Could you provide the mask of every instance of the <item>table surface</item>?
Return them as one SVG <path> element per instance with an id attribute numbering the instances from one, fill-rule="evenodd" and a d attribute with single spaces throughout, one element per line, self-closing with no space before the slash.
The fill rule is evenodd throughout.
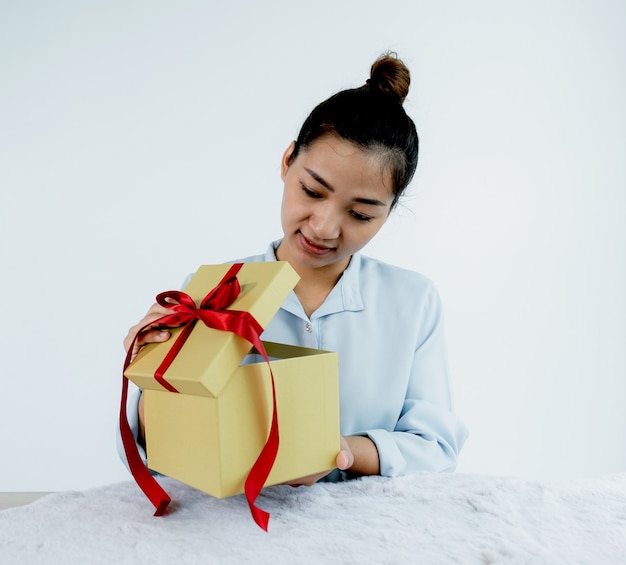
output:
<path id="1" fill-rule="evenodd" d="M 50 493 L 47 492 L 0 492 L 0 510 L 8 508 L 26 505 Z"/>

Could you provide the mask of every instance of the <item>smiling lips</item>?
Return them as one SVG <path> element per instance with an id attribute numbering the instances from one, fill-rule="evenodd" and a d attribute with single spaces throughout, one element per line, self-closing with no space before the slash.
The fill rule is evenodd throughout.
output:
<path id="1" fill-rule="evenodd" d="M 300 232 L 298 232 L 300 242 L 303 248 L 308 252 L 315 255 L 320 256 L 327 254 L 335 250 L 335 248 L 333 247 L 322 246 L 315 243 L 310 240 Z"/>

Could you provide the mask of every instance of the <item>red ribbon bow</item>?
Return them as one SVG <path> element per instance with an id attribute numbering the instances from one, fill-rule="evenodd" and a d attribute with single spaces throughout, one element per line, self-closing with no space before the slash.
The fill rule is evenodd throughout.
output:
<path id="1" fill-rule="evenodd" d="M 234 302 L 240 292 L 240 286 L 236 276 L 243 264 L 237 263 L 232 266 L 217 286 L 208 293 L 198 309 L 193 299 L 185 293 L 178 291 L 169 291 L 157 295 L 157 302 L 173 312 L 143 326 L 129 347 L 124 366 L 124 372 L 130 363 L 133 347 L 138 336 L 148 328 L 167 328 L 185 326 L 155 373 L 155 379 L 170 392 L 178 393 L 177 389 L 165 380 L 164 374 L 184 344 L 199 319 L 209 327 L 234 333 L 250 342 L 263 357 L 270 369 L 273 403 L 273 412 L 271 425 L 267 441 L 246 479 L 244 489 L 251 513 L 256 523 L 264 530 L 268 530 L 269 514 L 256 506 L 255 502 L 269 475 L 277 455 L 279 440 L 275 387 L 274 378 L 266 351 L 260 337 L 263 329 L 249 312 L 226 309 Z M 123 382 L 120 415 L 120 431 L 130 470 L 136 482 L 156 508 L 155 516 L 161 516 L 171 500 L 144 464 L 138 452 L 135 440 L 127 418 L 126 407 L 128 392 L 128 379 L 123 375 Z M 174 299 L 176 303 L 169 302 L 167 298 Z"/>

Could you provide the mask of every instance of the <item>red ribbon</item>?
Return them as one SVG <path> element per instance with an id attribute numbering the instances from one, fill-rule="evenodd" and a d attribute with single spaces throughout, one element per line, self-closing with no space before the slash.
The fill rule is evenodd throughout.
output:
<path id="1" fill-rule="evenodd" d="M 256 506 L 255 502 L 265 483 L 277 456 L 279 440 L 275 385 L 274 378 L 266 351 L 260 337 L 263 329 L 249 312 L 226 309 L 234 302 L 240 292 L 240 286 L 236 276 L 242 265 L 238 263 L 232 266 L 217 286 L 207 294 L 198 309 L 190 296 L 180 291 L 169 291 L 157 295 L 157 302 L 173 312 L 142 327 L 129 347 L 124 366 L 124 372 L 130 363 L 133 347 L 138 336 L 148 328 L 155 329 L 185 326 L 155 373 L 155 379 L 170 392 L 179 392 L 165 380 L 164 374 L 184 344 L 199 319 L 209 327 L 234 333 L 250 342 L 263 357 L 270 370 L 272 388 L 273 410 L 271 426 L 267 440 L 259 456 L 249 472 L 244 485 L 244 491 L 254 520 L 264 531 L 268 530 L 269 514 Z M 156 508 L 155 516 L 161 516 L 171 500 L 146 467 L 138 452 L 134 436 L 128 422 L 126 407 L 128 388 L 128 380 L 124 375 L 123 382 L 120 415 L 120 432 L 130 470 L 136 482 Z M 168 298 L 176 301 L 176 303 L 168 302 Z"/>

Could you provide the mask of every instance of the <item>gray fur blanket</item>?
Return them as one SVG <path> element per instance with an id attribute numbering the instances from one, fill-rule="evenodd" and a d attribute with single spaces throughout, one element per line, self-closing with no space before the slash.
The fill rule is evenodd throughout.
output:
<path id="1" fill-rule="evenodd" d="M 340 484 L 318 484 L 310 488 L 272 487 L 263 490 L 258 505 L 271 513 L 269 532 L 265 533 L 253 522 L 243 495 L 219 500 L 168 478 L 160 481 L 174 500 L 165 516 L 152 517 L 152 507 L 132 480 L 89 490 L 51 494 L 29 505 L 0 511 L 0 562 L 13 565 L 26 564 L 196 564 L 406 564 L 626 564 L 626 473 L 594 479 L 559 481 L 532 481 L 513 478 L 460 474 L 421 474 L 394 479 L 371 477 Z"/>

